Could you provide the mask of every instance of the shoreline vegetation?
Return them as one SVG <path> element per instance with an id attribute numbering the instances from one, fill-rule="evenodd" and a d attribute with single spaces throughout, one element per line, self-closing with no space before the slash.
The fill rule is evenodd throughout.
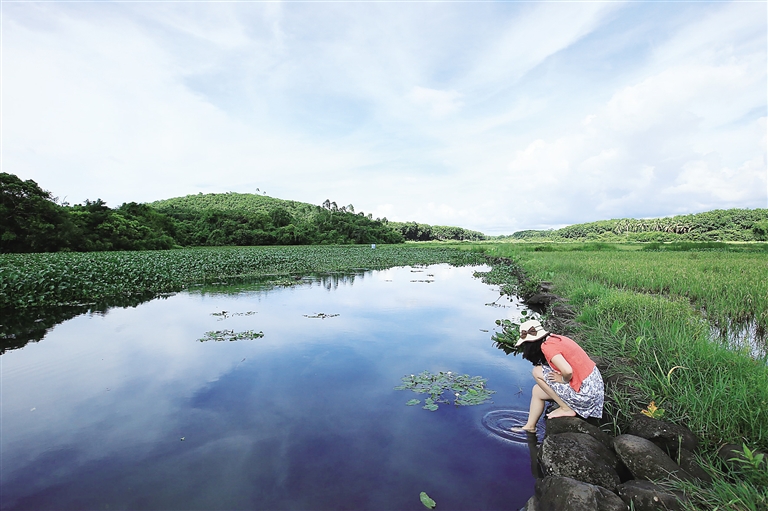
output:
<path id="1" fill-rule="evenodd" d="M 494 263 L 485 280 L 500 286 L 501 292 L 537 302 L 558 296 L 558 303 L 576 314 L 558 318 L 556 305 L 548 317 L 563 326 L 591 355 L 610 362 L 606 377 L 614 383 L 606 410 L 614 436 L 626 431 L 631 419 L 652 404 L 665 411 L 663 419 L 689 427 L 703 443 L 698 459 L 714 480 L 710 485 L 670 480 L 669 487 L 686 492 L 688 509 L 768 510 L 768 461 L 744 459 L 736 472 L 728 472 L 717 451 L 725 444 L 743 445 L 750 454 L 768 451 L 768 355 L 766 349 L 768 259 L 761 253 L 701 250 L 653 252 L 626 247 L 597 244 L 586 250 L 564 245 L 548 251 L 537 251 L 533 244 L 467 244 L 458 248 L 486 254 Z M 739 344 L 734 342 L 744 330 L 753 333 Z"/>

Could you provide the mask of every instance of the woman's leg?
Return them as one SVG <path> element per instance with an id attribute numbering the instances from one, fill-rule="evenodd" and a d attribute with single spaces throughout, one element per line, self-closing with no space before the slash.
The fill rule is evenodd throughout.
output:
<path id="1" fill-rule="evenodd" d="M 536 432 L 536 425 L 545 408 L 546 402 L 547 401 L 551 400 L 547 394 L 537 385 L 532 386 L 532 392 L 528 418 L 527 422 L 521 429 L 531 432 Z"/>
<path id="2" fill-rule="evenodd" d="M 568 416 L 575 416 L 576 412 L 561 399 L 548 384 L 544 376 L 542 366 L 535 366 L 533 370 L 533 375 L 540 390 L 547 396 L 547 400 L 555 401 L 559 405 L 558 409 L 548 414 L 547 417 L 552 418 Z M 531 420 L 529 416 L 529 422 Z"/>

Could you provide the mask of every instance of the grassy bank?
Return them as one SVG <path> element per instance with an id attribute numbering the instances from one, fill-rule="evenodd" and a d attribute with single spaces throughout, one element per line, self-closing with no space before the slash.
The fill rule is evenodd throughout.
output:
<path id="1" fill-rule="evenodd" d="M 745 444 L 750 448 L 768 449 L 768 369 L 765 358 L 756 358 L 748 345 L 740 349 L 719 341 L 712 328 L 734 331 L 755 323 L 764 333 L 768 318 L 768 258 L 759 253 L 718 251 L 669 251 L 651 252 L 625 246 L 555 246 L 543 251 L 526 244 L 474 244 L 463 248 L 514 260 L 532 281 L 551 281 L 556 294 L 567 298 L 578 313 L 579 328 L 576 334 L 588 353 L 618 362 L 614 368 L 634 381 L 631 389 L 614 395 L 618 407 L 609 411 L 619 433 L 630 417 L 653 401 L 663 409 L 665 419 L 686 424 L 702 439 L 704 447 L 704 462 L 716 476 L 716 485 L 698 490 L 694 502 L 705 509 L 764 509 L 768 502 L 766 462 L 755 470 L 746 470 L 739 481 L 729 481 L 717 473 L 714 452 L 723 443 Z M 501 270 L 498 275 L 512 286 L 518 285 L 513 274 Z"/>

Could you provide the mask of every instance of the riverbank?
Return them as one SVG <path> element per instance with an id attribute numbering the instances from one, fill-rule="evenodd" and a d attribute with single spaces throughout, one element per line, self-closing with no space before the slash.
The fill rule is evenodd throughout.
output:
<path id="1" fill-rule="evenodd" d="M 550 305 L 546 319 L 559 322 L 558 328 L 579 341 L 589 354 L 607 361 L 606 379 L 612 382 L 606 413 L 611 422 L 603 425 L 614 437 L 627 432 L 633 419 L 652 402 L 660 409 L 655 414 L 670 422 L 688 426 L 702 442 L 697 459 L 713 479 L 712 484 L 681 482 L 673 483 L 688 496 L 687 509 L 766 509 L 768 505 L 768 474 L 765 461 L 739 464 L 737 477 L 726 475 L 718 450 L 723 444 L 735 444 L 747 448 L 751 452 L 768 448 L 768 369 L 765 359 L 755 358 L 751 347 L 736 348 L 712 337 L 712 318 L 736 318 L 727 309 L 749 311 L 752 317 L 762 317 L 766 310 L 751 297 L 768 279 L 768 268 L 764 258 L 756 262 L 747 257 L 711 257 L 711 264 L 701 266 L 700 275 L 689 265 L 688 281 L 692 289 L 706 277 L 711 277 L 727 297 L 734 287 L 730 277 L 744 274 L 756 276 L 740 283 L 742 296 L 741 303 L 717 301 L 704 292 L 695 300 L 685 294 L 685 279 L 678 281 L 678 289 L 671 285 L 672 280 L 661 268 L 655 276 L 663 293 L 649 293 L 647 289 L 635 289 L 640 266 L 636 261 L 646 261 L 649 257 L 603 257 L 595 253 L 573 257 L 576 252 L 536 252 L 520 246 L 494 244 L 466 247 L 492 257 L 493 269 L 486 278 L 505 292 Z M 678 255 L 680 265 L 671 268 L 685 268 L 684 259 L 703 254 L 685 253 Z M 724 326 L 737 327 L 737 321 L 732 319 Z M 707 314 L 703 316 L 700 304 L 705 304 Z M 752 339 L 760 346 L 764 339 Z M 717 288 L 713 287 L 710 294 L 717 295 Z"/>

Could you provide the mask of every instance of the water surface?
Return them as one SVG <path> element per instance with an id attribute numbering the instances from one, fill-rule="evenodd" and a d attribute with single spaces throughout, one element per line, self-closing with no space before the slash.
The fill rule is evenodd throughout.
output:
<path id="1" fill-rule="evenodd" d="M 471 276 L 476 268 L 435 265 L 305 279 L 296 287 L 267 289 L 252 285 L 201 289 L 158 299 L 130 308 L 115 308 L 101 314 L 84 314 L 53 327 L 41 341 L 2 354 L 2 419 L 0 493 L 1 509 L 229 509 L 394 510 L 423 509 L 418 493 L 425 491 L 444 509 L 520 509 L 534 491 L 528 447 L 513 436 L 494 433 L 493 428 L 516 416 L 513 410 L 527 410 L 532 382 L 529 363 L 496 350 L 490 339 L 497 319 L 518 317 L 520 304 L 498 299 L 498 291 Z M 488 387 L 497 391 L 492 403 L 469 407 L 442 406 L 435 412 L 404 404 L 416 394 L 393 389 L 403 376 L 427 370 L 457 372 L 486 377 Z M 264 338 L 227 342 L 199 341 L 208 330 L 263 331 Z"/>

